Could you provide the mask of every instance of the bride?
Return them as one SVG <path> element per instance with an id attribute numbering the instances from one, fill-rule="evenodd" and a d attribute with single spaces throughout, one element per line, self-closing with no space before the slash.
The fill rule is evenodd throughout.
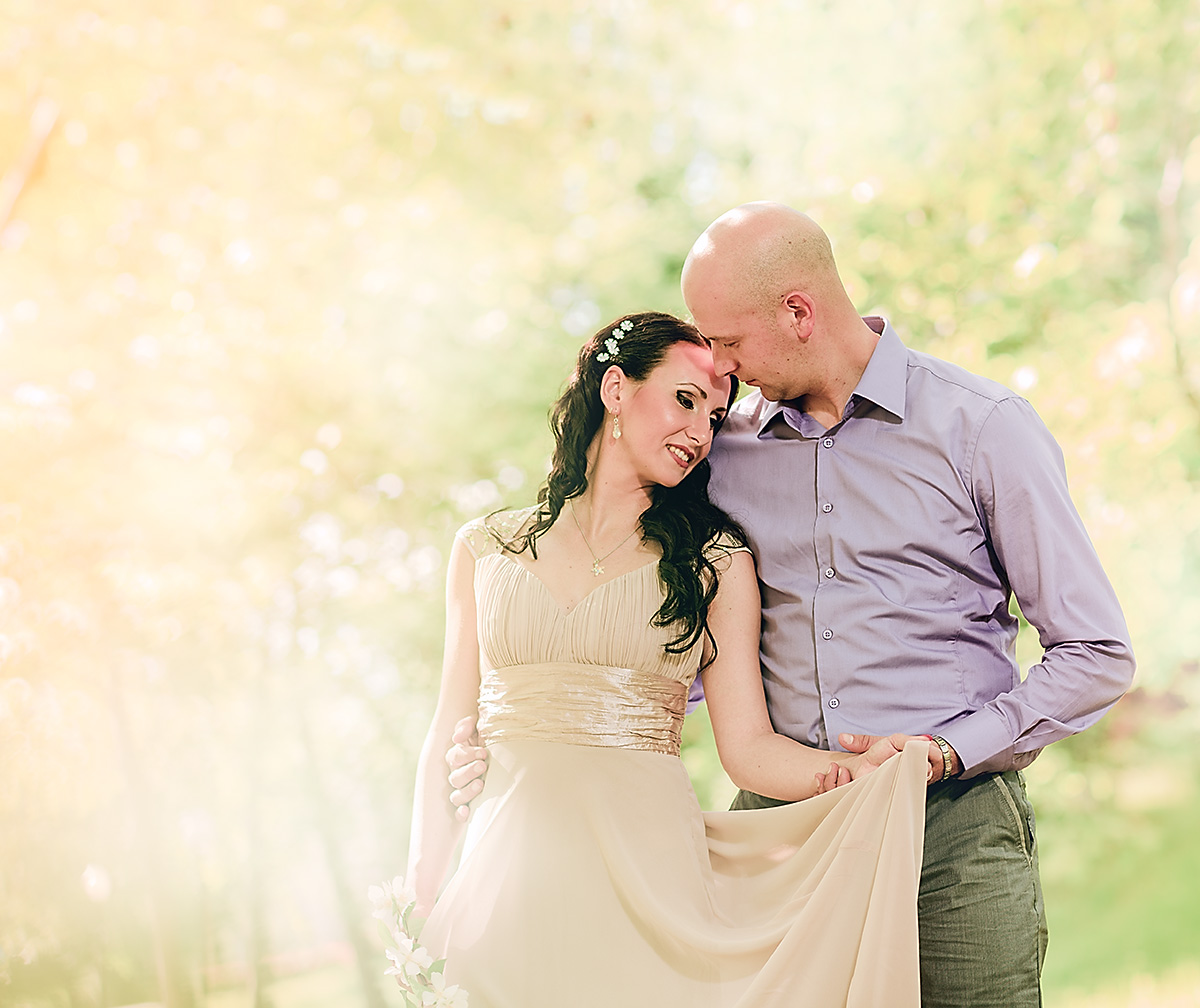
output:
<path id="1" fill-rule="evenodd" d="M 456 536 L 449 561 L 444 669 L 437 707 L 419 763 L 408 873 L 429 952 L 445 959 L 445 979 L 469 991 L 471 1008 L 762 1007 L 777 1005 L 915 1006 L 919 1003 L 916 896 L 922 846 L 924 785 L 934 773 L 926 740 L 897 735 L 860 754 L 822 752 L 775 733 L 767 713 L 758 664 L 760 605 L 753 561 L 739 527 L 707 500 L 708 449 L 733 397 L 730 378 L 716 376 L 709 347 L 696 328 L 667 314 L 643 313 L 620 318 L 585 343 L 566 390 L 551 411 L 556 442 L 550 474 L 533 507 L 472 520 Z M 753 811 L 701 812 L 678 754 L 689 684 L 700 670 L 721 763 L 737 786 L 797 804 Z M 476 716 L 490 762 L 484 792 L 475 800 L 458 870 L 446 881 L 463 826 L 454 815 L 440 763 L 459 719 Z"/>

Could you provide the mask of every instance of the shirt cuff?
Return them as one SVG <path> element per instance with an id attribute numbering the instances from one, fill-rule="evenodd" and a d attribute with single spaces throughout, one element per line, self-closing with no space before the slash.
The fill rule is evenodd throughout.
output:
<path id="1" fill-rule="evenodd" d="M 986 773 L 995 773 L 1027 767 L 1041 750 L 1019 753 L 1014 752 L 1015 744 L 1009 727 L 1002 717 L 988 708 L 983 708 L 937 732 L 956 752 L 963 767 L 960 777 L 966 779 Z"/>

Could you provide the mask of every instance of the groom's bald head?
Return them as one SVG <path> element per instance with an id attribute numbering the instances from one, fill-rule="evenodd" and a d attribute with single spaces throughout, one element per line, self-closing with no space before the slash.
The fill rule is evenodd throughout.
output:
<path id="1" fill-rule="evenodd" d="M 753 202 L 736 207 L 716 219 L 696 240 L 684 264 L 681 282 L 685 301 L 694 315 L 702 304 L 718 299 L 724 307 L 757 314 L 774 310 L 777 300 L 791 290 L 802 290 L 817 296 L 842 289 L 830 243 L 824 231 L 808 216 L 785 205 L 772 202 Z"/>

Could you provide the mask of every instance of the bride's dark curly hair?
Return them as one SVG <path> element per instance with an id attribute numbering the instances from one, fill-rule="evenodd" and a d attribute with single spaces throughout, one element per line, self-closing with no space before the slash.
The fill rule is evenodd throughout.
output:
<path id="1" fill-rule="evenodd" d="M 536 560 L 538 538 L 554 524 L 567 501 L 587 489 L 587 451 L 604 420 L 605 410 L 600 394 L 601 379 L 610 366 L 617 365 L 630 380 L 643 381 L 662 362 L 671 344 L 688 343 L 706 348 L 707 342 L 693 325 L 666 313 L 646 312 L 623 316 L 601 328 L 580 350 L 575 369 L 564 392 L 549 411 L 555 442 L 550 473 L 538 493 L 538 509 L 532 522 L 508 547 L 518 553 L 528 548 Z M 742 546 L 747 540 L 741 527 L 708 499 L 709 463 L 705 458 L 676 486 L 653 486 L 650 505 L 640 516 L 641 539 L 657 543 L 662 551 L 658 571 L 666 595 L 652 622 L 660 628 L 679 623 L 680 633 L 665 646 L 670 654 L 689 650 L 703 634 L 716 650 L 707 621 L 708 609 L 717 592 L 717 573 L 704 548 L 720 535 Z M 614 359 L 609 341 L 614 330 L 623 330 Z M 737 380 L 732 378 L 729 404 L 736 394 Z"/>

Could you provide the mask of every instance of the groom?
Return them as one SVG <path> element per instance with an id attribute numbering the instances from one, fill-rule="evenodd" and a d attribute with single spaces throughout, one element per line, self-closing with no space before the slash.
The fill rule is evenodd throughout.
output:
<path id="1" fill-rule="evenodd" d="M 1038 1006 L 1046 936 L 1032 812 L 1020 773 L 1045 745 L 1091 726 L 1128 688 L 1134 665 L 1123 615 L 1068 493 L 1061 450 L 1027 402 L 995 383 L 905 347 L 885 319 L 859 317 L 837 273 L 828 238 L 810 218 L 781 204 L 752 202 L 721 215 L 696 241 L 682 269 L 683 299 L 713 348 L 718 374 L 733 374 L 756 390 L 736 403 L 711 451 L 713 500 L 744 525 L 757 560 L 763 604 L 762 675 L 774 729 L 817 747 L 890 755 L 889 732 L 928 736 L 945 772 L 928 790 L 919 918 L 923 1005 L 961 1008 Z M 1021 680 L 1013 655 L 1018 620 L 1008 612 L 1011 595 L 1039 634 L 1044 656 Z M 451 780 L 459 802 L 473 797 L 479 750 L 460 746 Z M 781 803 L 742 791 L 736 809 Z"/>

